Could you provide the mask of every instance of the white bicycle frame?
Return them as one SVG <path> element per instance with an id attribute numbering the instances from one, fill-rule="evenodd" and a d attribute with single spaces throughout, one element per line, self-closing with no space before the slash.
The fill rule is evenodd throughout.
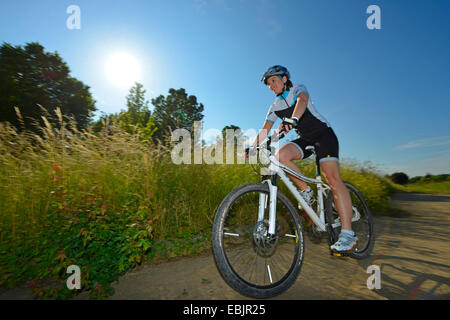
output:
<path id="1" fill-rule="evenodd" d="M 326 230 L 324 202 L 324 195 L 330 188 L 327 184 L 323 182 L 320 174 L 316 174 L 316 179 L 309 178 L 293 170 L 279 162 L 267 149 L 260 150 L 260 155 L 263 154 L 267 157 L 269 162 L 268 175 L 278 175 L 297 200 L 316 226 L 317 226 L 318 230 L 325 232 Z M 318 209 L 319 215 L 313 210 L 303 198 L 294 184 L 286 174 L 286 172 L 306 182 L 316 184 L 318 190 L 317 195 Z M 270 194 L 269 193 L 270 200 L 269 209 L 268 234 L 275 235 L 276 213 L 276 203 L 278 187 L 272 184 L 271 178 L 264 181 L 268 183 Z M 265 209 L 267 208 L 267 194 L 260 194 L 258 212 L 258 221 L 263 221 Z M 352 206 L 354 215 L 353 216 L 352 221 L 359 221 L 360 215 L 356 207 Z M 332 227 L 336 227 L 341 225 L 340 220 L 333 221 Z M 314 154 L 313 146 L 311 148 Z"/>

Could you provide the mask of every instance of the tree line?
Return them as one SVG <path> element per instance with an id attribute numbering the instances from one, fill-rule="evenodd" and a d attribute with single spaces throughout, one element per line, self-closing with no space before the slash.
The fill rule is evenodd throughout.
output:
<path id="1" fill-rule="evenodd" d="M 118 114 L 102 115 L 99 120 L 93 120 L 93 113 L 99 110 L 95 107 L 96 102 L 89 91 L 90 87 L 70 75 L 70 70 L 67 64 L 57 52 L 46 52 L 41 44 L 34 42 L 15 46 L 4 42 L 0 48 L 0 122 L 8 122 L 20 131 L 25 129 L 39 133 L 39 126 L 44 125 L 42 117 L 48 113 L 52 114 L 56 108 L 60 108 L 63 115 L 73 120 L 79 130 L 90 127 L 97 132 L 103 129 L 105 123 L 115 122 L 123 129 L 130 133 L 138 133 L 142 139 L 163 141 L 170 132 L 177 128 L 184 128 L 190 130 L 194 121 L 199 121 L 203 119 L 204 104 L 198 102 L 196 96 L 187 94 L 184 88 L 176 89 L 171 88 L 167 96 L 161 95 L 151 100 L 153 111 L 149 110 L 149 102 L 145 98 L 145 90 L 142 84 L 136 83 L 130 90 L 126 98 L 126 110 L 121 110 Z M 19 108 L 23 121 L 18 118 L 15 107 Z"/>
<path id="2" fill-rule="evenodd" d="M 437 175 L 427 174 L 424 176 L 418 176 L 411 178 L 405 173 L 403 172 L 396 172 L 392 174 L 387 177 L 392 181 L 397 184 L 403 185 L 407 184 L 420 183 L 439 182 L 446 181 L 450 180 L 450 174 L 443 174 Z"/>

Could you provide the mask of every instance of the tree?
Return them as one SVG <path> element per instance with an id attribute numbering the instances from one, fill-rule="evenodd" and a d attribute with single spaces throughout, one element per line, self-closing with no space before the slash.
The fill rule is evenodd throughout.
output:
<path id="1" fill-rule="evenodd" d="M 143 89 L 143 85 L 137 82 L 136 82 L 134 86 L 130 90 L 128 96 L 126 97 L 127 103 L 128 113 L 132 124 L 136 125 L 141 124 L 145 125 L 148 121 L 150 117 L 150 112 L 148 108 L 149 103 L 145 98 L 145 94 L 146 90 Z"/>
<path id="2" fill-rule="evenodd" d="M 204 117 L 202 113 L 204 109 L 203 104 L 197 102 L 197 97 L 192 95 L 188 96 L 184 88 L 176 89 L 171 88 L 167 97 L 161 95 L 151 101 L 154 106 L 153 116 L 158 129 L 155 133 L 155 137 L 160 140 L 164 140 L 164 137 L 177 128 L 191 130 L 195 121 L 200 121 Z"/>
<path id="3" fill-rule="evenodd" d="M 238 131 L 241 131 L 241 128 L 238 126 L 232 125 L 228 125 L 224 127 L 223 126 L 222 133 L 222 134 L 225 138 L 226 132 L 226 130 L 229 129 L 233 130 L 237 133 L 238 133 L 239 136 L 243 134 L 242 133 Z"/>
<path id="4" fill-rule="evenodd" d="M 403 185 L 408 183 L 409 179 L 409 178 L 405 173 L 401 172 L 396 172 L 391 175 L 390 178 L 394 183 Z"/>
<path id="5" fill-rule="evenodd" d="M 57 53 L 44 52 L 44 47 L 35 41 L 22 46 L 15 46 L 4 42 L 0 48 L 0 121 L 7 121 L 20 129 L 20 125 L 13 107 L 18 107 L 24 119 L 25 128 L 36 130 L 32 125 L 32 119 L 39 120 L 45 114 L 38 105 L 39 104 L 51 114 L 53 114 L 53 110 L 60 106 L 63 115 L 74 118 L 79 129 L 84 128 L 88 125 L 92 114 L 96 110 L 95 103 L 89 91 L 89 87 L 85 85 L 80 81 L 69 75 L 70 71 L 68 66 Z"/>
<path id="6" fill-rule="evenodd" d="M 91 124 L 92 128 L 94 132 L 101 132 L 106 124 L 110 125 L 114 123 L 118 124 L 122 129 L 131 134 L 138 134 L 141 139 L 145 140 L 149 140 L 157 129 L 152 115 L 148 107 L 149 102 L 145 98 L 145 94 L 146 90 L 143 89 L 143 85 L 137 82 L 130 90 L 126 98 L 127 111 L 123 110 L 118 114 L 111 114 L 109 115 L 103 114 L 98 121 Z"/>
<path id="7" fill-rule="evenodd" d="M 232 125 L 228 125 L 222 128 L 222 135 L 223 141 L 227 141 L 226 138 L 227 129 L 230 130 L 232 130 L 233 134 L 233 140 L 232 142 L 236 150 L 237 145 L 244 142 L 243 139 L 245 139 L 245 138 L 240 127 L 238 126 Z"/>
<path id="8" fill-rule="evenodd" d="M 238 159 L 238 154 L 244 152 L 244 147 L 245 137 L 240 127 L 233 125 L 228 125 L 222 128 L 222 138 L 224 142 L 224 146 L 226 157 L 226 163 L 240 163 Z M 227 136 L 227 130 L 229 131 Z M 232 148 L 230 144 L 232 144 Z"/>
<path id="9" fill-rule="evenodd" d="M 118 120 L 121 127 L 130 133 L 138 132 L 141 138 L 145 140 L 149 140 L 157 129 L 155 125 L 154 119 L 149 110 L 148 107 L 149 102 L 145 98 L 145 94 L 146 90 L 143 89 L 143 85 L 137 82 L 130 90 L 126 98 L 127 100 L 127 111 L 122 111 L 118 116 Z"/>

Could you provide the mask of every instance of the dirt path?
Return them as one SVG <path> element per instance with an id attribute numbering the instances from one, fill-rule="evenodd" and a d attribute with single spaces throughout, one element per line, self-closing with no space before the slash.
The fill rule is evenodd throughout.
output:
<path id="1" fill-rule="evenodd" d="M 395 194 L 392 204 L 400 210 L 391 217 L 376 217 L 375 223 L 377 237 L 372 256 L 364 261 L 359 261 L 349 258 L 338 258 L 330 256 L 325 243 L 315 244 L 307 239 L 305 254 L 302 270 L 295 284 L 287 291 L 274 299 L 450 299 L 450 196 L 442 196 L 411 194 Z M 155 266 L 144 266 L 125 275 L 114 286 L 116 293 L 110 299 L 249 299 L 230 289 L 220 276 L 214 263 L 213 257 L 210 255 L 160 264 Z M 381 272 L 381 288 L 372 291 L 367 288 L 367 278 L 371 275 L 366 272 L 368 265 L 379 265 Z"/>
<path id="2" fill-rule="evenodd" d="M 400 210 L 391 216 L 375 217 L 375 225 L 377 238 L 371 257 L 362 261 L 346 258 L 339 258 L 330 256 L 325 242 L 318 244 L 313 243 L 307 238 L 305 254 L 302 270 L 295 284 L 288 291 L 273 299 L 450 299 L 450 196 L 425 195 L 421 194 L 396 194 L 393 198 L 393 205 Z M 123 276 L 114 284 L 115 294 L 108 299 L 199 299 L 205 300 L 216 299 L 248 299 L 231 289 L 218 274 L 212 255 L 206 255 L 201 257 L 187 258 L 176 261 L 143 265 Z M 378 265 L 381 271 L 381 289 L 369 290 L 366 284 L 369 275 L 366 271 L 369 265 Z M 10 291 L 0 295 L 0 299 L 8 299 L 14 291 Z M 82 294 L 75 299 L 86 299 L 88 295 Z M 22 298 L 26 298 L 26 293 L 22 293 Z"/>

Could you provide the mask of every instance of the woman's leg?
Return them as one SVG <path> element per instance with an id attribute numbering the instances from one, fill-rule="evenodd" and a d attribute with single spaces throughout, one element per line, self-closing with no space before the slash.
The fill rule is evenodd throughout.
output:
<path id="1" fill-rule="evenodd" d="M 339 171 L 339 163 L 336 161 L 324 161 L 320 163 L 322 172 L 331 188 L 333 193 L 334 198 L 334 202 L 340 217 L 342 227 L 341 228 L 345 230 L 352 230 L 351 222 L 352 218 L 352 205 L 350 196 L 348 190 L 342 180 Z"/>
<path id="2" fill-rule="evenodd" d="M 302 159 L 302 154 L 298 147 L 292 143 L 288 143 L 281 147 L 278 151 L 276 155 L 277 160 L 288 167 L 297 172 L 302 173 L 298 167 L 292 160 L 298 160 Z M 307 189 L 307 184 L 303 181 L 289 174 L 288 175 L 301 191 Z"/>

